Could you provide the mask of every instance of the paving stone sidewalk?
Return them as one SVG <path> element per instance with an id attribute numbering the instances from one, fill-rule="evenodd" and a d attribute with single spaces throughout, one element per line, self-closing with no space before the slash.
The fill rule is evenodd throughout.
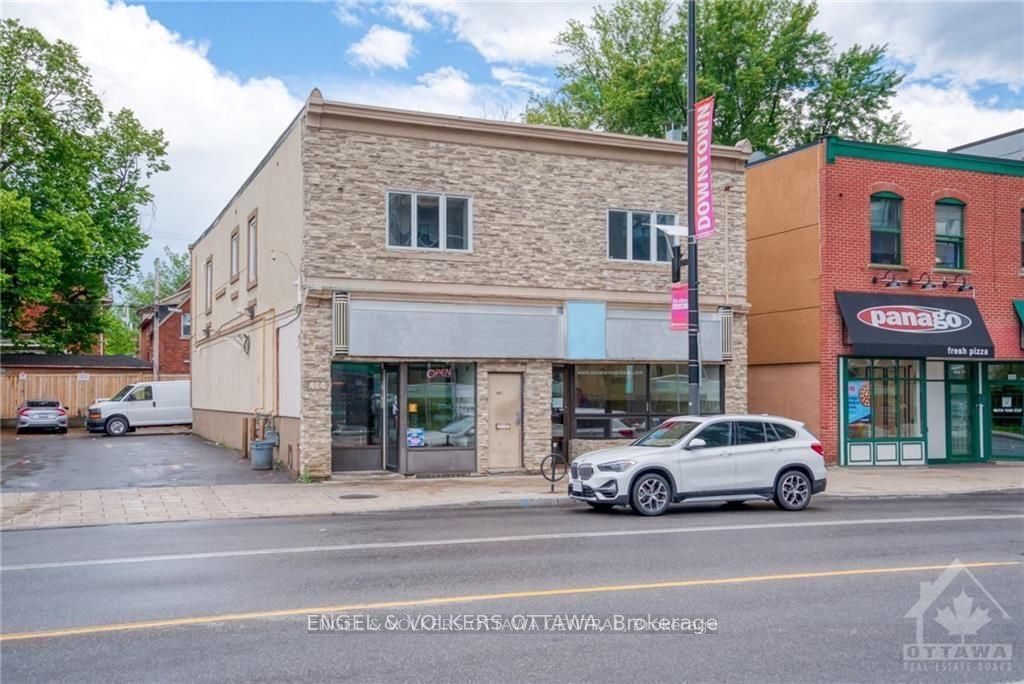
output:
<path id="1" fill-rule="evenodd" d="M 94 490 L 22 492 L 0 493 L 0 528 L 8 530 L 114 524 L 379 512 L 437 506 L 538 506 L 565 503 L 564 482 L 557 484 L 554 495 L 540 476 L 513 475 L 453 478 L 349 477 L 316 484 L 295 483 L 164 487 Z M 926 468 L 858 470 L 838 467 L 830 470 L 828 496 L 903 496 L 954 494 L 1002 490 L 1024 490 L 1024 463 L 992 463 L 966 466 L 942 466 Z"/>

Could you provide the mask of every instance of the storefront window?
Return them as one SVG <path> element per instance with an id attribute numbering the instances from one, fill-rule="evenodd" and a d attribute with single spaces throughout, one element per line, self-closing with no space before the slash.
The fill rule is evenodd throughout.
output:
<path id="1" fill-rule="evenodd" d="M 689 414 L 688 373 L 686 364 L 630 364 L 626 365 L 577 366 L 575 370 L 575 437 L 582 439 L 622 439 L 636 437 L 670 417 Z M 702 368 L 701 410 L 704 415 L 722 413 L 722 366 L 707 365 Z"/>
<path id="2" fill-rule="evenodd" d="M 331 365 L 332 424 L 331 429 L 333 447 L 365 447 L 381 445 L 381 368 L 379 364 L 342 362 Z"/>
<path id="3" fill-rule="evenodd" d="M 846 432 L 849 439 L 875 439 L 920 438 L 922 434 L 920 361 L 912 360 L 877 359 L 848 359 L 846 363 Z"/>
<path id="4" fill-rule="evenodd" d="M 468 363 L 430 363 L 408 363 L 406 446 L 410 448 L 474 448 L 476 443 L 475 374 L 475 365 Z"/>
<path id="5" fill-rule="evenodd" d="M 1024 363 L 998 363 L 994 364 L 988 364 L 987 371 L 989 380 L 1006 380 L 1015 381 L 1024 380 Z"/>

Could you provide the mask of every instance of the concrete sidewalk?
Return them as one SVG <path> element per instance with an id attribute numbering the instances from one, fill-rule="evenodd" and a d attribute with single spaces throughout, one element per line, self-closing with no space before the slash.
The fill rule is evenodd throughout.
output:
<path id="1" fill-rule="evenodd" d="M 0 496 L 0 528 L 7 530 L 114 524 L 379 512 L 438 506 L 532 506 L 553 505 L 570 501 L 565 493 L 565 481 L 557 484 L 553 495 L 548 484 L 538 475 L 418 479 L 395 476 L 348 477 L 316 484 L 257 484 L 34 492 L 3 492 Z M 1024 489 L 1024 463 L 1005 463 L 901 469 L 866 469 L 834 468 L 830 470 L 827 496 L 863 497 L 959 494 L 973 492 Z"/>

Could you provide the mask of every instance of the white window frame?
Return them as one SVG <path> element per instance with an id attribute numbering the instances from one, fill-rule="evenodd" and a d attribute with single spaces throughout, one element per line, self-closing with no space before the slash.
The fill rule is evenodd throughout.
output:
<path id="1" fill-rule="evenodd" d="M 204 266 L 205 306 L 205 312 L 208 314 L 212 312 L 213 300 L 213 262 L 212 256 L 207 258 Z"/>
<path id="2" fill-rule="evenodd" d="M 670 245 L 669 259 L 665 261 L 657 260 L 657 242 L 659 233 L 664 233 L 655 227 L 657 225 L 656 218 L 659 214 L 672 216 L 677 226 L 679 225 L 679 216 L 677 212 L 664 210 L 636 210 L 614 207 L 607 210 L 605 231 L 606 245 L 606 259 L 611 262 L 618 263 L 628 262 L 658 264 L 672 264 L 671 247 L 675 244 L 672 236 L 666 235 Z M 650 218 L 651 232 L 650 259 L 633 259 L 633 244 L 632 235 L 634 214 L 647 214 Z M 610 216 L 612 212 L 627 213 L 627 255 L 625 259 L 612 257 L 610 251 Z"/>
<path id="3" fill-rule="evenodd" d="M 247 285 L 251 286 L 257 283 L 258 279 L 258 215 L 254 213 L 249 218 L 247 222 Z"/>
<path id="4" fill-rule="evenodd" d="M 238 279 L 240 272 L 240 232 L 237 227 L 232 232 L 230 239 L 229 254 L 229 274 L 232 282 Z"/>
<path id="5" fill-rule="evenodd" d="M 446 252 L 452 254 L 471 254 L 473 250 L 473 199 L 471 195 L 459 193 L 447 193 L 427 191 L 416 191 L 400 189 L 388 189 L 385 194 L 385 246 L 387 250 L 412 251 L 430 253 Z M 430 196 L 439 198 L 439 248 L 417 247 L 418 239 L 418 204 L 417 200 L 418 196 Z M 394 194 L 406 194 L 411 196 L 411 242 L 410 246 L 391 245 L 390 240 L 390 196 Z M 448 198 L 457 199 L 463 199 L 467 201 L 467 232 L 465 249 L 447 248 L 447 202 Z"/>
<path id="6" fill-rule="evenodd" d="M 180 317 L 180 332 L 179 337 L 183 338 L 187 338 L 191 337 L 191 326 L 192 324 L 190 312 L 181 312 Z M 186 334 L 186 321 L 188 321 L 188 331 Z"/>

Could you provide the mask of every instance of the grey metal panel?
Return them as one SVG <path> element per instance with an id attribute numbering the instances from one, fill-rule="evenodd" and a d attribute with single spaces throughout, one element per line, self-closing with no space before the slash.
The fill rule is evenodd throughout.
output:
<path id="1" fill-rule="evenodd" d="M 688 336 L 686 331 L 670 331 L 668 309 L 659 310 L 607 309 L 607 359 L 626 360 L 637 360 L 686 361 L 688 357 Z M 713 312 L 702 312 L 701 317 L 701 330 L 700 351 L 703 362 L 718 362 L 722 360 L 721 315 Z"/>
<path id="2" fill-rule="evenodd" d="M 450 358 L 562 358 L 564 347 L 561 307 L 523 306 L 380 301 L 352 299 L 349 311 L 349 353 L 353 356 L 372 356 L 445 359 Z"/>
<path id="3" fill-rule="evenodd" d="M 453 449 L 433 450 L 408 449 L 408 461 L 407 474 L 428 473 L 471 473 L 476 471 L 476 450 L 457 450 Z"/>

